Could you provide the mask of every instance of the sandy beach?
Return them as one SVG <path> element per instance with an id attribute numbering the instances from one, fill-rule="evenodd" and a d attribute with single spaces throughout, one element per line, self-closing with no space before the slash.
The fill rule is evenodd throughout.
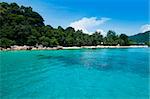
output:
<path id="1" fill-rule="evenodd" d="M 96 46 L 86 46 L 76 47 L 78 46 L 68 47 L 59 46 L 55 47 L 46 47 L 38 46 L 40 47 L 29 46 L 23 45 L 25 46 L 21 46 L 14 45 L 14 46 L 9 47 L 11 48 L 0 48 L 1 51 L 8 51 L 23 50 L 67 50 L 71 49 L 69 50 L 78 49 L 90 49 L 105 48 L 146 48 L 149 46 L 145 45 L 138 45 L 124 46 L 104 46 L 100 45 Z"/>

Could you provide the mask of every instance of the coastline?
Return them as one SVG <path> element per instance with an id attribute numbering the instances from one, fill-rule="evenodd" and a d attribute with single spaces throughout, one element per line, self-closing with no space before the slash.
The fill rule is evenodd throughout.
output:
<path id="1" fill-rule="evenodd" d="M 148 48 L 148 46 L 146 45 L 138 45 L 124 46 L 105 46 L 101 45 L 95 46 L 86 46 L 76 47 L 78 46 L 68 47 L 59 46 L 55 47 L 43 47 L 39 46 L 41 47 L 28 46 L 24 45 L 25 46 L 21 46 L 14 45 L 14 46 L 9 47 L 11 48 L 0 48 L 1 51 L 14 51 L 19 50 L 17 51 L 22 50 L 68 50 L 83 49 L 92 49 L 107 48 Z"/>

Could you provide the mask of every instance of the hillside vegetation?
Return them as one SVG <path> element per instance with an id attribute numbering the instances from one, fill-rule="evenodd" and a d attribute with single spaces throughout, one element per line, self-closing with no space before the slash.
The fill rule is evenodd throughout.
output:
<path id="1" fill-rule="evenodd" d="M 39 45 L 47 46 L 51 47 L 60 45 L 61 46 L 83 46 L 98 45 L 102 44 L 107 45 L 118 45 L 116 44 L 125 45 L 129 45 L 130 43 L 127 35 L 123 34 L 119 35 L 116 35 L 116 33 L 114 31 L 110 30 L 107 32 L 107 36 L 105 37 L 102 36 L 100 32 L 96 32 L 91 35 L 86 34 L 81 31 L 82 30 L 75 31 L 75 29 L 71 27 L 66 27 L 68 28 L 64 29 L 60 26 L 57 27 L 59 28 L 53 28 L 52 26 L 44 24 L 44 20 L 40 14 L 34 11 L 33 11 L 31 7 L 20 6 L 15 3 L 10 3 L 10 4 L 3 2 L 1 3 L 0 4 L 0 38 L 1 36 L 0 42 L 0 46 L 6 48 L 6 47 L 10 47 L 12 45 L 25 45 L 34 46 L 38 44 Z"/>
<path id="2" fill-rule="evenodd" d="M 129 39 L 135 42 L 140 43 L 145 43 L 150 41 L 150 31 L 148 31 L 146 32 L 137 34 L 129 37 Z"/>

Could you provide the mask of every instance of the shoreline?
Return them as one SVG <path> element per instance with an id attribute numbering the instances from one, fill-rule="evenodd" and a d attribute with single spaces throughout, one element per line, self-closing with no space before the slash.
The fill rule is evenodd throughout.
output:
<path id="1" fill-rule="evenodd" d="M 61 46 L 53 47 L 43 47 L 39 46 L 41 47 L 28 46 L 24 45 L 25 46 L 21 46 L 13 45 L 15 46 L 11 46 L 10 48 L 0 48 L 1 51 L 12 51 L 27 50 L 68 50 L 83 49 L 93 49 L 108 48 L 148 48 L 148 46 L 146 45 L 138 45 L 124 46 L 105 46 L 101 45 L 95 46 L 83 46 L 79 47 L 75 46 L 71 47 L 65 47 Z"/>

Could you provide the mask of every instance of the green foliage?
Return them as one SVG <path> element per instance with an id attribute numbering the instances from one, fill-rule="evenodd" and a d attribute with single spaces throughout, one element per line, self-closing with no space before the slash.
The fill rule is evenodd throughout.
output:
<path id="1" fill-rule="evenodd" d="M 107 37 L 104 38 L 104 44 L 109 45 L 117 45 L 118 43 L 118 38 L 119 40 L 118 35 L 116 35 L 116 33 L 114 31 L 110 30 L 107 32 Z"/>
<path id="2" fill-rule="evenodd" d="M 5 38 L 1 38 L 0 41 L 0 46 L 4 48 L 10 47 L 11 45 L 15 44 L 15 42 L 9 39 Z"/>
<path id="3" fill-rule="evenodd" d="M 59 45 L 59 44 L 56 38 L 53 37 L 50 41 L 50 46 L 53 47 Z"/>
<path id="4" fill-rule="evenodd" d="M 37 44 L 37 40 L 35 36 L 32 35 L 28 37 L 27 43 L 28 45 L 33 46 Z"/>
<path id="5" fill-rule="evenodd" d="M 150 46 L 150 41 L 144 43 L 148 46 Z"/>
<path id="6" fill-rule="evenodd" d="M 39 42 L 40 40 L 39 44 L 42 44 L 44 46 L 49 46 L 51 42 L 51 40 L 47 37 L 43 36 L 39 38 Z"/>
<path id="7" fill-rule="evenodd" d="M 120 45 L 125 46 L 123 45 L 128 45 L 129 43 L 128 36 L 124 34 L 121 34 L 120 37 L 119 36 L 121 43 L 120 41 Z"/>
<path id="8" fill-rule="evenodd" d="M 130 40 L 129 41 L 129 45 L 136 45 L 137 43 L 137 42 Z"/>
<path id="9" fill-rule="evenodd" d="M 147 32 L 137 34 L 129 37 L 129 39 L 140 44 L 147 42 L 149 42 L 150 40 L 150 31 L 145 31 Z"/>
<path id="10" fill-rule="evenodd" d="M 53 28 L 52 26 L 48 25 L 45 26 L 43 22 L 45 22 L 44 21 L 41 15 L 40 15 L 36 12 L 33 11 L 31 7 L 26 7 L 17 5 L 16 3 L 12 3 L 8 4 L 8 3 L 3 2 L 1 3 L 0 4 L 0 38 L 1 36 L 0 45 L 2 47 L 8 47 L 15 44 L 18 45 L 27 45 L 34 46 L 37 44 L 41 44 L 44 46 L 51 46 L 51 47 L 60 45 L 61 46 L 83 46 L 100 45 L 103 41 L 105 45 L 115 45 L 119 44 L 122 45 L 126 45 L 129 43 L 128 38 L 126 35 L 122 34 L 119 36 L 113 31 L 109 30 L 106 37 L 104 37 L 102 36 L 100 32 L 96 32 L 91 35 L 87 34 L 84 33 L 80 30 L 75 31 L 75 29 L 71 27 L 66 27 L 68 28 L 64 29 L 60 26 L 57 27 L 59 28 Z"/>

